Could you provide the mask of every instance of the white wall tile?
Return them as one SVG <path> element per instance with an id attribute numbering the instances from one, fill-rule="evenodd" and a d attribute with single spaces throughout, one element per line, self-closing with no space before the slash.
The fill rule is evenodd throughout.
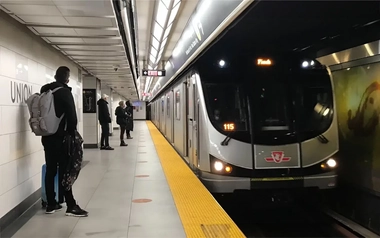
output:
<path id="1" fill-rule="evenodd" d="M 33 36 L 29 30 L 12 19 L 4 18 L 0 13 L 0 150 L 1 154 L 0 159 L 0 218 L 41 187 L 41 167 L 44 162 L 44 153 L 40 137 L 36 137 L 31 131 L 28 124 L 29 114 L 25 102 L 30 93 L 39 92 L 42 85 L 54 81 L 55 69 L 63 65 L 71 68 L 70 86 L 72 87 L 76 105 L 82 109 L 82 83 L 77 82 L 78 78 L 78 67 L 37 37 Z M 83 120 L 80 120 L 78 127 L 80 133 L 83 134 Z M 78 118 L 82 118 L 82 110 L 78 110 Z M 92 126 L 96 128 L 96 123 Z M 92 137 L 96 138 L 96 134 Z"/>
<path id="2" fill-rule="evenodd" d="M 1 47 L 0 52 L 0 75 L 2 75 L 11 78 L 16 78 L 16 61 L 15 57 L 16 53 L 10 50 L 3 47 Z"/>

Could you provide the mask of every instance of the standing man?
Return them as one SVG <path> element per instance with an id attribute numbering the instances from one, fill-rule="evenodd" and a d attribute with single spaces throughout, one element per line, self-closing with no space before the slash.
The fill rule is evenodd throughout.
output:
<path id="1" fill-rule="evenodd" d="M 108 107 L 108 103 L 107 100 L 108 96 L 105 94 L 103 94 L 102 98 L 98 100 L 97 104 L 98 106 L 98 118 L 101 125 L 102 132 L 101 135 L 101 150 L 114 150 L 114 148 L 110 147 L 109 144 L 109 132 L 110 128 L 109 127 L 109 123 L 111 123 L 111 119 Z"/>
<path id="2" fill-rule="evenodd" d="M 124 139 L 124 135 L 126 131 L 127 119 L 127 115 L 125 109 L 126 108 L 125 105 L 124 101 L 120 101 L 118 106 L 115 111 L 116 118 L 117 123 L 120 127 L 120 146 L 127 146 L 129 145 L 125 143 Z"/>
<path id="3" fill-rule="evenodd" d="M 131 131 L 133 131 L 134 124 L 133 119 L 133 107 L 132 103 L 128 100 L 127 99 L 126 105 L 126 109 L 125 109 L 127 116 L 127 120 L 126 129 L 127 139 L 133 139 L 133 138 L 130 134 Z"/>
<path id="4" fill-rule="evenodd" d="M 57 171 L 57 166 L 59 166 L 59 181 L 62 181 L 63 175 L 67 166 L 69 159 L 63 143 L 66 134 L 74 135 L 77 127 L 77 118 L 74 100 L 71 92 L 72 88 L 68 87 L 70 72 L 69 68 L 62 66 L 57 69 L 55 76 L 56 82 L 44 85 L 39 92 L 42 93 L 61 87 L 60 89 L 54 92 L 54 104 L 56 112 L 56 116 L 61 117 L 64 113 L 64 116 L 59 125 L 59 127 L 56 133 L 52 135 L 42 137 L 42 143 L 44 148 L 46 165 L 45 185 L 47 200 L 46 214 L 51 214 L 62 209 L 62 206 L 55 201 L 54 181 Z M 83 217 L 88 216 L 88 212 L 80 208 L 77 204 L 73 196 L 72 190 L 66 191 L 61 189 L 64 193 L 65 200 L 67 205 L 66 215 L 69 216 Z"/>

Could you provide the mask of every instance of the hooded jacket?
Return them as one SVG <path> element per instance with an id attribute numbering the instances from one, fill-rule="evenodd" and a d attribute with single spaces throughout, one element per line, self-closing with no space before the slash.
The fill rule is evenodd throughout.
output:
<path id="1" fill-rule="evenodd" d="M 108 103 L 107 101 L 103 99 L 99 99 L 97 102 L 98 108 L 98 119 L 100 123 L 100 124 L 111 123 L 111 119 L 108 107 Z"/>
<path id="2" fill-rule="evenodd" d="M 71 92 L 73 90 L 68 85 L 63 83 L 58 82 L 54 82 L 45 85 L 41 87 L 40 93 L 43 93 L 49 90 L 54 90 L 55 88 L 62 87 L 62 89 L 58 90 L 54 93 L 54 103 L 56 115 L 57 117 L 61 117 L 64 112 L 65 114 L 62 120 L 57 131 L 54 135 L 48 136 L 46 137 L 57 136 L 66 136 L 65 127 L 67 121 L 67 126 L 66 131 L 73 135 L 77 129 L 77 118 L 76 109 L 73 96 Z"/>

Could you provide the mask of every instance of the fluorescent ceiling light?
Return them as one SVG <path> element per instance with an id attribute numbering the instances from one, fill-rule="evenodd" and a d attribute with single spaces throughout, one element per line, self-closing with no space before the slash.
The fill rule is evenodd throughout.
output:
<path id="1" fill-rule="evenodd" d="M 154 68 L 150 65 L 148 65 L 148 69 L 152 69 Z"/>
<path id="2" fill-rule="evenodd" d="M 169 8 L 171 1 L 172 0 L 160 0 L 165 4 L 166 8 Z M 177 0 L 177 1 L 178 1 L 179 0 Z"/>
<path id="3" fill-rule="evenodd" d="M 155 55 L 154 57 L 151 53 L 150 58 L 151 62 L 154 64 L 156 60 Z"/>
<path id="4" fill-rule="evenodd" d="M 156 64 L 157 63 L 158 63 L 161 58 L 162 54 L 160 54 L 157 58 Z"/>
<path id="5" fill-rule="evenodd" d="M 162 48 L 160 49 L 164 48 L 167 42 L 167 39 L 169 38 L 167 38 L 162 42 L 160 47 Z"/>
<path id="6" fill-rule="evenodd" d="M 163 45 L 159 53 L 158 54 L 158 55 L 162 55 L 164 49 Z"/>
<path id="7" fill-rule="evenodd" d="M 158 67 L 158 66 L 157 64 L 154 69 L 155 71 Z"/>
<path id="8" fill-rule="evenodd" d="M 172 9 L 168 23 L 169 24 L 171 24 L 175 18 L 178 12 L 179 8 L 181 4 L 178 4 Z"/>
<path id="9" fill-rule="evenodd" d="M 170 26 L 166 28 L 163 38 L 163 39 L 167 38 L 173 25 L 172 23 Z"/>
<path id="10" fill-rule="evenodd" d="M 155 56 L 157 55 L 158 51 L 153 47 L 151 47 L 151 54 Z"/>
<path id="11" fill-rule="evenodd" d="M 161 39 L 162 37 L 163 32 L 163 28 L 156 22 L 155 23 L 154 30 L 153 34 L 156 39 Z"/>
<path id="12" fill-rule="evenodd" d="M 157 49 L 159 49 L 159 45 L 160 45 L 159 41 L 154 37 L 152 37 L 152 46 Z"/>
<path id="13" fill-rule="evenodd" d="M 175 6 L 182 0 L 175 0 L 173 6 Z"/>
<path id="14" fill-rule="evenodd" d="M 162 1 L 159 1 L 159 2 L 156 18 L 157 23 L 161 26 L 164 27 L 166 19 L 167 19 L 168 11 L 167 7 L 166 7 Z"/>

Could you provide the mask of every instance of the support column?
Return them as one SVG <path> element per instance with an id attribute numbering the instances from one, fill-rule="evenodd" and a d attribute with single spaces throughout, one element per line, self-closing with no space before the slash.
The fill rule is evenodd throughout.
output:
<path id="1" fill-rule="evenodd" d="M 96 78 L 86 74 L 83 78 L 83 130 L 84 148 L 98 148 L 100 143 L 100 134 L 101 132 L 98 120 L 98 116 L 97 114 L 98 110 L 97 106 L 97 102 L 100 98 L 101 93 L 100 88 L 100 81 Z"/>

